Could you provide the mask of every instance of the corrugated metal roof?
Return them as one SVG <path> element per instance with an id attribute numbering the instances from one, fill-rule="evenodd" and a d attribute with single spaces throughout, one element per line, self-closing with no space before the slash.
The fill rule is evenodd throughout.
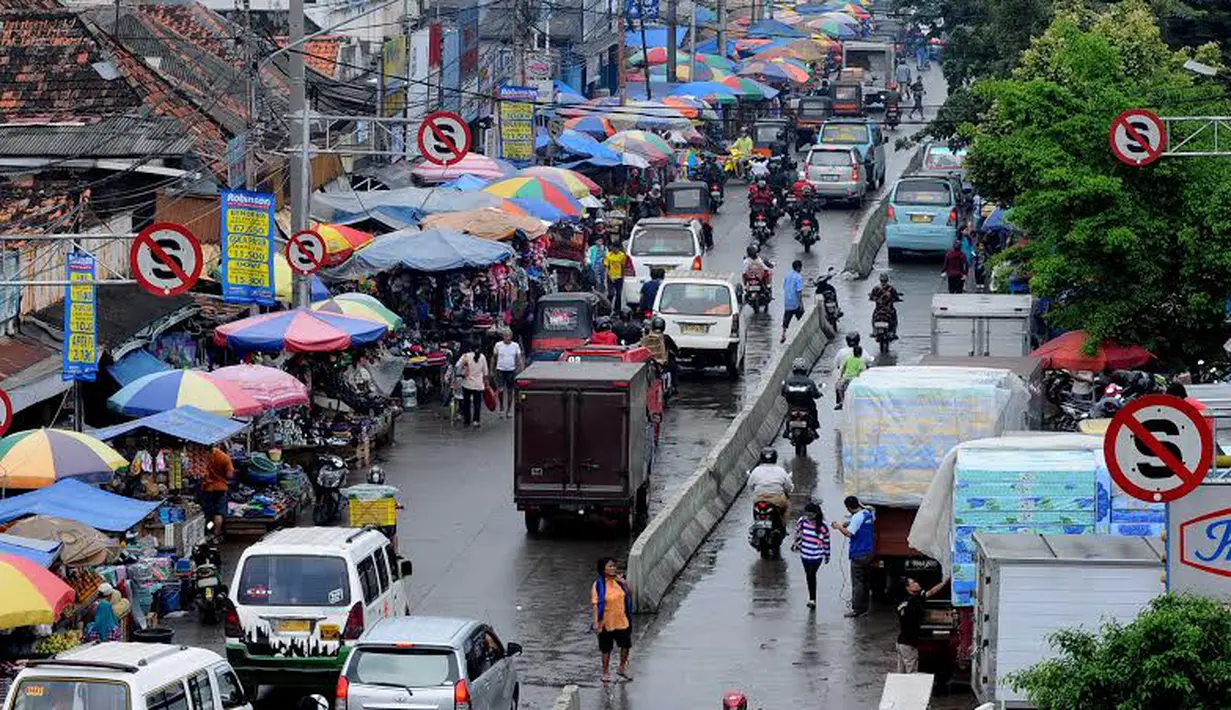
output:
<path id="1" fill-rule="evenodd" d="M 175 119 L 158 117 L 142 118 L 131 116 L 112 116 L 95 122 L 72 124 L 37 125 L 33 124 L 0 124 L 0 157 L 67 157 L 82 158 L 177 157 L 194 151 L 194 140 Z"/>

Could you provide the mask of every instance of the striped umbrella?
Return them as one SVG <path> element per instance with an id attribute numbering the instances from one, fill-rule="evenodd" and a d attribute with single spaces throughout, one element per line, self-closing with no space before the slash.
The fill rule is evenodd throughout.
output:
<path id="1" fill-rule="evenodd" d="M 508 199 L 529 199 L 544 202 L 570 216 L 579 216 L 582 212 L 582 205 L 567 189 L 553 182 L 537 177 L 513 177 L 492 184 L 484 188 L 483 191 Z"/>
<path id="2" fill-rule="evenodd" d="M 477 153 L 471 152 L 452 165 L 443 167 L 424 162 L 412 170 L 412 175 L 425 183 L 437 183 L 450 181 L 465 175 L 471 175 L 485 179 L 498 180 L 516 172 L 516 168 L 509 163 Z"/>
<path id="3" fill-rule="evenodd" d="M 823 60 L 826 55 L 826 48 L 833 43 L 827 37 L 819 40 L 800 40 L 785 46 L 773 47 L 758 52 L 751 58 L 757 60 L 768 60 L 778 58 L 788 58 L 808 62 Z"/>
<path id="4" fill-rule="evenodd" d="M 734 63 L 731 59 L 714 54 L 711 54 L 698 52 L 695 56 L 696 61 L 709 67 L 730 73 L 734 71 Z"/>
<path id="5" fill-rule="evenodd" d="M 871 19 L 871 13 L 860 4 L 852 3 L 848 3 L 843 6 L 842 10 L 845 12 L 855 16 L 861 21 L 865 21 Z"/>
<path id="6" fill-rule="evenodd" d="M 678 62 L 676 68 L 677 80 L 681 82 L 696 81 L 709 81 L 727 76 L 731 73 L 701 64 L 695 65 L 695 69 L 687 62 Z M 666 64 L 652 66 L 649 71 L 651 82 L 660 82 L 667 81 L 668 68 Z M 644 69 L 630 69 L 627 73 L 628 81 L 644 81 Z"/>
<path id="7" fill-rule="evenodd" d="M 342 263 L 355 252 L 366 246 L 374 239 L 374 235 L 344 225 L 328 224 L 317 224 L 312 228 L 325 240 L 326 250 L 326 265 L 334 265 Z"/>
<path id="8" fill-rule="evenodd" d="M 9 629 L 25 626 L 53 624 L 72 603 L 76 594 L 74 589 L 53 573 L 30 560 L 14 555 L 0 552 L 0 587 L 4 592 L 0 597 L 0 629 Z"/>
<path id="9" fill-rule="evenodd" d="M 75 478 L 88 483 L 108 482 L 116 469 L 127 465 L 127 461 L 110 446 L 87 434 L 63 430 L 44 428 L 13 433 L 0 440 L 0 487 L 23 489 L 43 488 L 63 478 Z"/>
<path id="10" fill-rule="evenodd" d="M 267 409 L 277 409 L 308 404 L 309 398 L 307 387 L 292 375 L 280 369 L 261 365 L 241 364 L 220 368 L 211 372 L 215 379 L 230 383 L 242 390 Z"/>
<path id="11" fill-rule="evenodd" d="M 719 82 L 693 82 L 680 85 L 671 91 L 671 96 L 688 96 L 698 98 L 712 105 L 732 105 L 738 102 L 738 97 L 733 89 Z"/>
<path id="12" fill-rule="evenodd" d="M 788 63 L 783 59 L 764 61 L 750 61 L 745 63 L 738 73 L 741 76 L 755 77 L 762 80 L 782 82 L 792 82 L 800 84 L 806 83 L 810 77 L 810 71 Z"/>
<path id="13" fill-rule="evenodd" d="M 331 352 L 376 342 L 389 329 L 382 323 L 330 313 L 323 313 L 304 308 L 253 316 L 220 326 L 214 332 L 215 345 L 228 347 L 238 352 Z"/>
<path id="14" fill-rule="evenodd" d="M 820 17 L 810 21 L 810 23 L 821 23 L 825 20 L 832 20 L 840 24 L 849 25 L 857 29 L 861 26 L 861 20 L 846 10 L 835 11 L 824 13 Z"/>
<path id="15" fill-rule="evenodd" d="M 829 38 L 839 40 L 854 39 L 859 36 L 859 29 L 848 24 L 843 23 L 830 17 L 823 17 L 823 18 L 809 22 L 808 26 L 813 29 Z"/>
<path id="16" fill-rule="evenodd" d="M 241 389 L 227 382 L 216 379 L 210 372 L 182 369 L 150 373 L 131 382 L 107 400 L 108 408 L 127 416 L 142 417 L 173 409 L 183 405 L 192 405 L 204 411 L 224 417 L 245 417 L 257 415 L 265 408 Z"/>
<path id="17" fill-rule="evenodd" d="M 672 95 L 662 99 L 663 104 L 674 108 L 687 118 L 694 120 L 718 120 L 717 114 L 706 101 L 692 96 L 682 95 Z"/>
<path id="18" fill-rule="evenodd" d="M 566 187 L 572 195 L 579 199 L 593 195 L 600 195 L 602 191 L 599 185 L 589 178 L 579 172 L 564 168 L 549 166 L 532 166 L 519 171 L 519 176 L 539 177 Z"/>
<path id="19" fill-rule="evenodd" d="M 755 80 L 739 76 L 725 78 L 719 82 L 729 88 L 742 98 L 757 100 L 772 98 L 777 95 L 778 91 Z"/>
<path id="20" fill-rule="evenodd" d="M 596 115 L 584 115 L 566 119 L 563 124 L 565 129 L 572 129 L 602 140 L 613 135 L 616 131 L 610 120 L 602 116 Z"/>
<path id="21" fill-rule="evenodd" d="M 660 137 L 652 133 L 638 130 L 620 131 L 602 144 L 620 153 L 630 152 L 639 155 L 654 164 L 662 164 L 667 162 L 671 157 L 674 151 L 668 143 Z"/>
<path id="22" fill-rule="evenodd" d="M 293 272 L 285 257 L 284 250 L 277 250 L 274 255 L 274 270 L 275 294 L 278 300 L 284 303 L 289 303 L 293 301 L 292 295 L 293 287 Z M 323 281 L 313 273 L 311 277 L 311 299 L 318 300 L 329 297 L 328 291 Z"/>
<path id="23" fill-rule="evenodd" d="M 398 330 L 403 324 L 403 319 L 371 295 L 355 292 L 336 295 L 326 300 L 317 302 L 312 304 L 312 309 L 317 311 L 340 314 L 385 324 L 392 330 Z"/>

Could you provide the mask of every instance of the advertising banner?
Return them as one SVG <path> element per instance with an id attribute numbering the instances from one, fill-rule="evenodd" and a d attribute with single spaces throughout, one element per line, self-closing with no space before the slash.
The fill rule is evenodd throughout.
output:
<path id="1" fill-rule="evenodd" d="M 534 119 L 535 112 L 534 105 L 538 92 L 536 88 L 504 85 L 499 88 L 501 157 L 520 167 L 529 165 L 535 158 Z"/>
<path id="2" fill-rule="evenodd" d="M 221 244 L 222 250 L 221 269 L 224 301 L 231 303 L 253 303 L 271 305 L 276 302 L 273 265 L 275 224 L 274 220 L 275 198 L 272 194 L 241 191 L 224 191 L 221 195 Z"/>
<path id="3" fill-rule="evenodd" d="M 94 381 L 97 373 L 97 324 L 95 274 L 96 270 L 94 256 L 83 253 L 70 253 L 67 258 L 67 280 L 71 282 L 65 289 L 64 308 L 62 380 Z"/>

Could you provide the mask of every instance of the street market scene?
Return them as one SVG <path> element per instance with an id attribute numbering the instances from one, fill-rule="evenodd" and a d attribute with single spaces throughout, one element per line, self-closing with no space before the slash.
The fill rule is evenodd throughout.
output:
<path id="1" fill-rule="evenodd" d="M 2 710 L 759 709 L 815 707 L 926 710 L 1231 708 L 1231 352 L 1231 125 L 1231 9 L 1142 3 L 926 3 L 913 0 L 631 0 L 617 1 L 0 0 L 0 501 L 0 701 Z"/>

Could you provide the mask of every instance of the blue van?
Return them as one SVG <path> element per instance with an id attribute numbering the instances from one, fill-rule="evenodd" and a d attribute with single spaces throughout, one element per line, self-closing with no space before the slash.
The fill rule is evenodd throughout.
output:
<path id="1" fill-rule="evenodd" d="M 886 216 L 886 237 L 890 259 L 896 259 L 903 251 L 922 252 L 946 252 L 957 238 L 959 225 L 962 218 L 961 187 L 957 179 L 945 176 L 927 176 L 919 175 L 900 178 L 893 187 Z"/>

